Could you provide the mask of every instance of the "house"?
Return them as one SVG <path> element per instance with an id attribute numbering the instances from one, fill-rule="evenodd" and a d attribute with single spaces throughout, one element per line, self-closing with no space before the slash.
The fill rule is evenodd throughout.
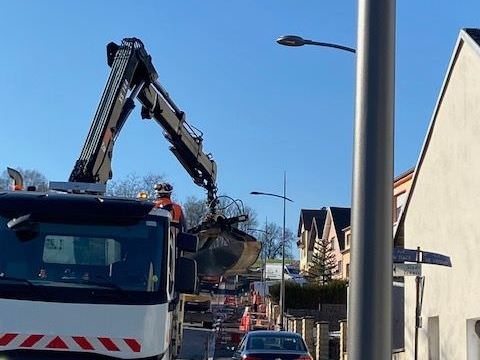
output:
<path id="1" fill-rule="evenodd" d="M 480 222 L 479 218 L 480 198 L 480 160 L 480 29 L 464 29 L 460 33 L 452 55 L 413 177 L 412 187 L 407 198 L 405 207 L 401 213 L 395 235 L 395 243 L 409 249 L 420 249 L 450 256 L 452 267 L 422 264 L 422 274 L 425 278 L 421 313 L 422 325 L 418 330 L 418 359 L 480 359 L 480 288 L 477 283 L 480 278 Z M 415 320 L 416 286 L 414 277 L 405 277 L 405 359 L 414 358 L 415 340 Z"/>
<path id="2" fill-rule="evenodd" d="M 343 229 L 350 225 L 350 215 L 351 211 L 350 208 L 338 207 L 328 207 L 326 214 L 325 220 L 323 225 L 323 229 L 317 228 L 316 237 L 310 241 L 318 246 L 314 246 L 314 251 L 311 256 L 318 250 L 320 241 L 327 239 L 335 255 L 337 266 L 333 278 L 341 278 L 343 269 L 342 260 L 342 252 L 345 247 L 345 239 Z"/>
<path id="3" fill-rule="evenodd" d="M 297 245 L 300 250 L 300 273 L 307 274 L 309 270 L 309 264 L 312 258 L 314 247 L 314 242 L 311 241 L 311 229 L 315 218 L 315 223 L 317 227 L 321 227 L 323 232 L 323 223 L 324 223 L 327 211 L 326 208 L 318 209 L 302 209 L 300 212 L 300 216 L 297 234 L 298 240 Z"/>
<path id="4" fill-rule="evenodd" d="M 396 227 L 401 212 L 405 204 L 413 179 L 414 167 L 397 176 L 394 180 L 393 187 L 393 208 L 392 212 L 393 216 L 393 226 Z M 350 250 L 352 234 L 351 227 L 349 226 L 343 229 L 345 241 L 345 246 L 342 252 L 342 264 L 343 268 L 342 273 L 342 278 L 348 281 L 350 272 Z"/>
<path id="5" fill-rule="evenodd" d="M 319 210 L 301 209 L 297 236 L 298 236 L 297 246 L 300 248 L 300 271 L 304 274 L 308 274 L 310 269 L 313 255 L 318 249 L 318 245 L 322 239 L 328 239 L 335 254 L 337 265 L 334 278 L 341 278 L 342 270 L 342 255 L 341 253 L 345 246 L 345 238 L 342 229 L 350 225 L 350 208 L 336 207 L 323 208 Z"/>

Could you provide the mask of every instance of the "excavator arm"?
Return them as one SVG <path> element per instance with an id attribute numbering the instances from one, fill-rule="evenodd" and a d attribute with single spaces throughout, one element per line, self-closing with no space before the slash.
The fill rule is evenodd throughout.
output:
<path id="1" fill-rule="evenodd" d="M 107 53 L 108 63 L 111 67 L 111 72 L 79 158 L 76 163 L 69 180 L 74 182 L 100 183 L 105 184 L 112 176 L 111 162 L 115 142 L 124 124 L 134 107 L 136 97 L 142 103 L 142 118 L 152 118 L 163 128 L 165 136 L 171 144 L 171 150 L 196 184 L 205 188 L 208 194 L 208 199 L 211 204 L 216 197 L 216 165 L 210 155 L 203 152 L 201 135 L 187 123 L 185 113 L 178 108 L 157 80 L 158 76 L 149 56 L 140 40 L 135 38 L 127 38 L 122 41 L 121 46 L 111 42 L 107 47 Z"/>
<path id="2" fill-rule="evenodd" d="M 158 81 L 158 75 L 141 41 L 135 38 L 125 38 L 120 45 L 111 42 L 107 47 L 107 61 L 111 71 L 81 153 L 69 178 L 70 182 L 105 184 L 112 178 L 111 162 L 115 143 L 125 122 L 135 106 L 135 98 L 142 104 L 141 118 L 153 119 L 163 128 L 165 137 L 171 144 L 171 150 L 196 184 L 206 189 L 211 214 L 191 232 L 198 235 L 200 242 L 200 250 L 192 255 L 199 265 L 199 274 L 204 275 L 219 275 L 240 273 L 253 264 L 259 255 L 260 245 L 253 236 L 235 228 L 234 224 L 246 220 L 246 215 L 226 219 L 214 210 L 217 202 L 216 165 L 210 154 L 203 152 L 202 134 L 187 123 L 185 113 L 179 109 Z"/>

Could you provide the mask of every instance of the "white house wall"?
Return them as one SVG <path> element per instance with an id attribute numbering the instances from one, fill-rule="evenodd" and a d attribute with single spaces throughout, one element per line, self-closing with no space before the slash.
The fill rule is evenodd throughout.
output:
<path id="1" fill-rule="evenodd" d="M 437 339 L 432 339 L 433 325 L 438 317 L 440 359 L 479 359 L 477 350 L 471 350 L 467 358 L 467 347 L 478 350 L 476 339 L 472 332 L 472 319 L 480 318 L 480 115 L 480 52 L 474 46 L 464 43 L 460 50 L 449 79 L 445 84 L 445 93 L 439 104 L 431 137 L 418 171 L 415 185 L 405 217 L 405 248 L 415 248 L 419 246 L 425 250 L 449 255 L 452 260 L 452 268 L 424 264 L 423 271 L 426 278 L 422 314 L 423 326 L 419 331 L 419 359 L 434 359 L 435 348 L 428 350 L 428 344 L 438 344 Z M 413 359 L 414 341 L 415 278 L 407 278 L 405 285 L 405 337 L 406 359 Z M 429 322 L 431 329 L 429 337 Z"/>

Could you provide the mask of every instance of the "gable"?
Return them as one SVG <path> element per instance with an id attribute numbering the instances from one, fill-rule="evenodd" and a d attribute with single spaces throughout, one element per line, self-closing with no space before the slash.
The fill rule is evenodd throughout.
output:
<path id="1" fill-rule="evenodd" d="M 343 250 L 345 247 L 345 238 L 343 230 L 349 226 L 350 226 L 351 212 L 351 208 L 331 207 L 332 221 L 335 231 L 340 250 Z"/>
<path id="2" fill-rule="evenodd" d="M 404 222 L 412 199 L 415 195 L 418 181 L 424 171 L 424 162 L 429 151 L 433 151 L 434 146 L 445 159 L 458 159 L 448 164 L 442 161 L 438 161 L 433 170 L 436 175 L 441 177 L 455 169 L 456 165 L 465 164 L 466 160 L 475 153 L 471 146 L 455 148 L 458 141 L 468 144 L 472 141 L 478 141 L 478 130 L 475 124 L 471 123 L 473 107 L 465 105 L 479 104 L 479 83 L 478 76 L 480 69 L 477 68 L 480 56 L 480 29 L 466 29 L 461 31 L 451 58 L 430 123 L 419 158 L 416 165 L 411 188 L 394 234 L 394 246 L 404 246 Z M 450 131 L 455 132 L 459 129 L 465 129 L 465 125 L 474 126 L 470 130 L 461 135 L 461 139 L 454 139 L 448 131 L 444 129 L 448 124 L 452 125 Z M 452 146 L 456 149 L 455 153 L 451 153 Z M 441 143 L 441 148 L 433 144 Z M 458 169 L 464 173 L 468 169 Z M 454 124 L 449 123 L 448 117 Z M 470 124 L 466 123 L 470 118 Z M 445 126 L 439 124 L 445 122 Z"/>

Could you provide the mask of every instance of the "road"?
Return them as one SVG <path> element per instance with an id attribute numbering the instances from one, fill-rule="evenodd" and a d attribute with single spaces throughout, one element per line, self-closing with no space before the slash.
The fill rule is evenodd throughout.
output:
<path id="1" fill-rule="evenodd" d="M 185 326 L 184 329 L 183 341 L 180 354 L 179 359 L 186 360 L 198 360 L 213 359 L 214 345 L 214 341 L 213 332 L 208 329 L 204 329 L 200 327 L 193 327 Z"/>

